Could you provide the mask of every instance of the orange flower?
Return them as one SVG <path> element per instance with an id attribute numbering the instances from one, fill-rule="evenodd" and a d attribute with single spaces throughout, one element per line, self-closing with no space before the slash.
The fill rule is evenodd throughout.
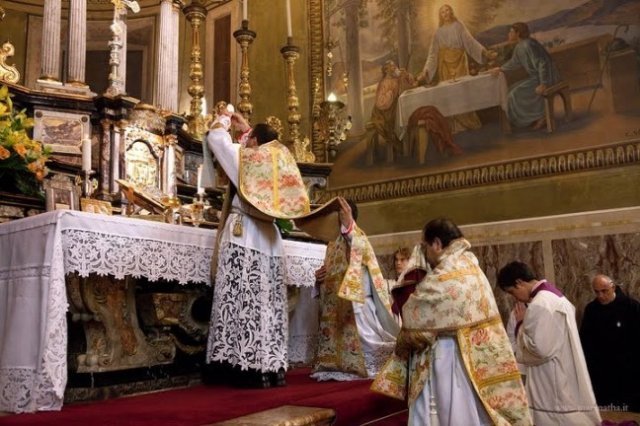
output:
<path id="1" fill-rule="evenodd" d="M 14 151 L 20 156 L 20 157 L 25 158 L 27 151 L 26 147 L 22 143 L 18 143 L 13 146 Z"/>
<path id="2" fill-rule="evenodd" d="M 0 160 L 4 160 L 10 157 L 11 154 L 10 153 L 7 149 L 2 146 L 0 146 Z"/>
<path id="3" fill-rule="evenodd" d="M 30 162 L 32 163 L 27 163 L 27 166 L 28 170 L 35 174 L 37 171 L 43 169 L 39 166 L 38 162 Z"/>

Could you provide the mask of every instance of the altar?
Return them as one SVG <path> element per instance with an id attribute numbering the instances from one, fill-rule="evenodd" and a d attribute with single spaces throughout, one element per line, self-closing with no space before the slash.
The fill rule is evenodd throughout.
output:
<path id="1" fill-rule="evenodd" d="M 68 372 L 68 333 L 67 314 L 70 303 L 65 277 L 75 272 L 82 278 L 94 274 L 122 279 L 128 276 L 145 278 L 152 282 L 160 279 L 185 284 L 211 285 L 209 273 L 215 235 L 213 230 L 168 224 L 119 216 L 102 215 L 68 210 L 57 210 L 0 225 L 0 353 L 0 411 L 23 412 L 58 410 L 62 407 Z M 304 308 L 293 312 L 290 345 L 294 356 L 307 356 L 306 349 L 311 339 L 314 309 L 308 295 L 315 282 L 314 272 L 324 261 L 325 245 L 285 239 L 286 272 L 285 281 L 287 285 L 304 289 L 299 301 Z"/>

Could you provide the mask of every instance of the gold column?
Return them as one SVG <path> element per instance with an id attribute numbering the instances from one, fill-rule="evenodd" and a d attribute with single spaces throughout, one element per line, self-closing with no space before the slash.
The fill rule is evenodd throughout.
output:
<path id="1" fill-rule="evenodd" d="M 190 105 L 190 113 L 187 118 L 188 127 L 191 134 L 198 139 L 202 139 L 206 131 L 206 119 L 202 114 L 202 99 L 205 91 L 203 81 L 203 68 L 201 59 L 200 38 L 200 29 L 201 23 L 205 20 L 207 13 L 206 8 L 202 5 L 201 0 L 193 0 L 189 6 L 185 7 L 183 11 L 187 20 L 190 22 L 192 31 L 191 33 L 192 39 L 190 70 L 189 75 L 191 82 L 188 87 L 188 92 L 192 98 Z"/>

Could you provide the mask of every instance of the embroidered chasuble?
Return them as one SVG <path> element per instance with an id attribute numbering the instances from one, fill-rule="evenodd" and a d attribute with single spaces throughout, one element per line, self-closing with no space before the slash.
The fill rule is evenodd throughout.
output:
<path id="1" fill-rule="evenodd" d="M 325 264 L 327 272 L 326 278 L 320 289 L 320 325 L 318 346 L 314 363 L 314 371 L 337 371 L 355 374 L 365 378 L 368 374 L 365 363 L 365 358 L 357 327 L 352 303 L 365 303 L 364 274 L 369 273 L 375 295 L 391 318 L 390 304 L 386 285 L 373 250 L 364 232 L 355 225 L 351 235 L 351 245 L 342 235 L 328 244 Z"/>
<path id="2" fill-rule="evenodd" d="M 273 141 L 257 147 L 240 149 L 239 192 L 242 198 L 262 213 L 272 218 L 291 219 L 310 213 L 310 208 L 308 194 L 295 159 L 284 145 L 277 141 Z"/>
<path id="3" fill-rule="evenodd" d="M 474 254 L 469 251 L 470 245 L 463 237 L 451 242 L 444 252 L 440 262 L 416 287 L 402 309 L 403 329 L 421 336 L 432 343 L 422 352 L 413 351 L 409 359 L 393 354 L 372 385 L 372 390 L 399 399 L 408 399 L 409 405 L 413 404 L 429 380 L 431 364 L 431 347 L 439 336 L 454 336 L 467 374 L 480 401 L 495 425 L 532 425 L 526 395 L 515 358 L 495 301 L 491 287 Z"/>

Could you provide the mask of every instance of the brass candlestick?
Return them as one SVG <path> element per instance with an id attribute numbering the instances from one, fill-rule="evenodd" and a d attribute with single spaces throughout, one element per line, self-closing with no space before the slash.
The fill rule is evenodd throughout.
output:
<path id="1" fill-rule="evenodd" d="M 203 82 L 203 68 L 201 59 L 200 36 L 200 27 L 202 22 L 206 19 L 207 9 L 202 5 L 200 0 L 194 0 L 189 6 L 185 7 L 183 11 L 187 20 L 190 22 L 191 26 L 192 47 L 191 51 L 189 75 L 191 82 L 188 87 L 188 92 L 192 98 L 190 105 L 190 112 L 187 117 L 189 132 L 198 139 L 202 139 L 207 130 L 206 126 L 207 118 L 202 115 L 202 100 L 205 90 Z"/>
<path id="2" fill-rule="evenodd" d="M 301 143 L 300 138 L 299 126 L 301 118 L 299 111 L 299 100 L 297 95 L 294 72 L 295 61 L 299 58 L 299 47 L 293 45 L 289 37 L 288 42 L 280 51 L 286 62 L 288 87 L 287 94 L 287 101 L 289 113 L 288 115 L 289 131 L 289 139 L 288 144 L 295 152 L 295 147 Z"/>
<path id="3" fill-rule="evenodd" d="M 252 113 L 252 105 L 250 101 L 251 89 L 249 78 L 250 73 L 249 69 L 248 52 L 248 47 L 256 37 L 256 33 L 248 29 L 248 20 L 243 20 L 241 28 L 232 34 L 241 47 L 241 65 L 239 89 L 238 93 L 241 99 L 238 105 L 238 109 L 248 122 Z"/>
<path id="4" fill-rule="evenodd" d="M 344 115 L 345 103 L 334 99 L 325 101 L 320 104 L 320 116 L 318 122 L 318 128 L 321 140 L 325 141 L 325 147 L 326 153 L 325 157 L 329 162 L 335 159 L 337 152 L 338 145 L 347 139 L 347 133 L 351 126 L 351 121 L 350 117 Z"/>

